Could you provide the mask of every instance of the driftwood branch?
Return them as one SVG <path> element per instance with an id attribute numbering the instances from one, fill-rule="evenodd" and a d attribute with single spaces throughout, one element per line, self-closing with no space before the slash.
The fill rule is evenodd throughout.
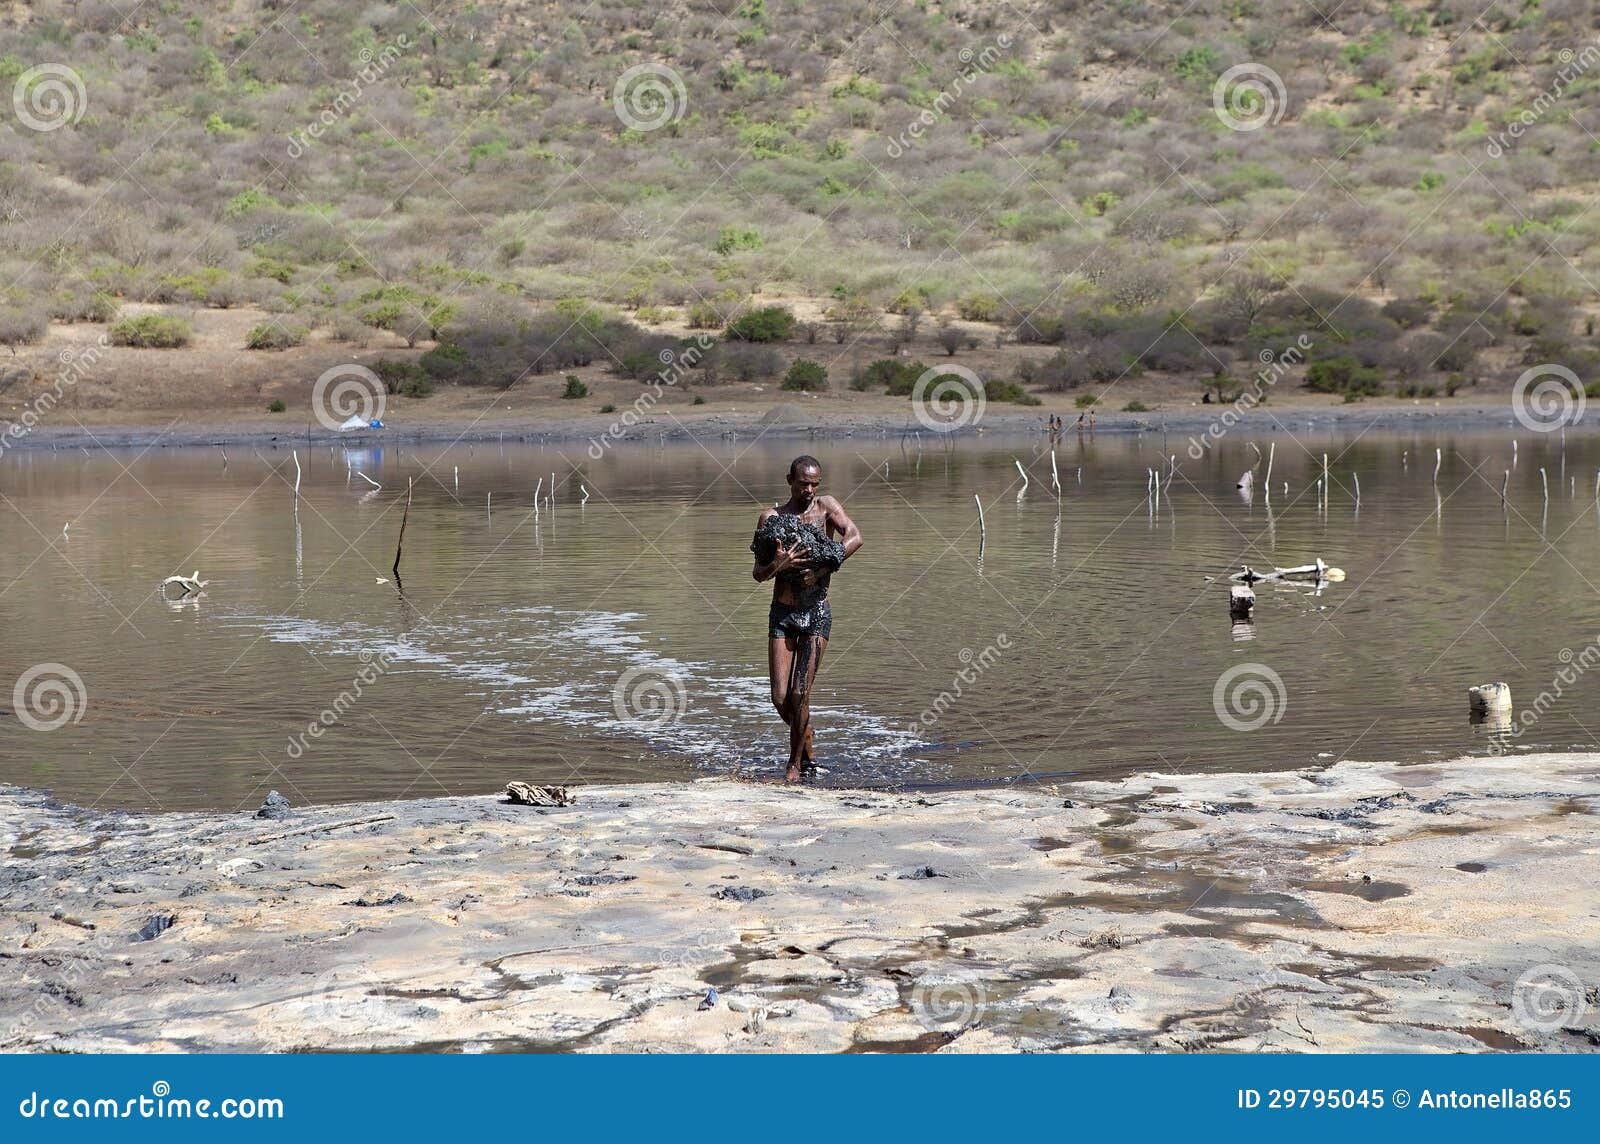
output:
<path id="1" fill-rule="evenodd" d="M 408 476 L 407 498 L 397 541 L 397 545 L 392 572 L 398 581 L 404 535 L 411 505 L 413 480 Z"/>

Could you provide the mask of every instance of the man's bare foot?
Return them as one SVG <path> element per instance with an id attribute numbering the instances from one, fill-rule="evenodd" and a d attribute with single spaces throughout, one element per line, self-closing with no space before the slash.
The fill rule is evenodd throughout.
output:
<path id="1" fill-rule="evenodd" d="M 796 763 L 791 763 L 787 769 L 785 777 L 785 782 L 790 783 L 797 783 L 801 781 L 802 777 L 802 773 L 800 765 Z"/>

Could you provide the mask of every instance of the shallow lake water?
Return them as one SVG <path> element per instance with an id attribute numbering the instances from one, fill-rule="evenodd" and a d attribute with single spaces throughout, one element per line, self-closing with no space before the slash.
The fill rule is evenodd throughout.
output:
<path id="1" fill-rule="evenodd" d="M 52 788 L 64 799 L 103 806 L 253 809 L 272 787 L 298 802 L 493 792 L 511 778 L 543 783 L 779 775 L 787 737 L 767 699 L 765 624 L 770 587 L 752 582 L 748 546 L 759 508 L 782 498 L 789 457 L 809 450 L 864 531 L 868 545 L 833 580 L 835 627 L 814 698 L 822 783 L 925 787 L 1166 771 L 1294 769 L 1347 757 L 1422 760 L 1489 750 L 1595 748 L 1600 628 L 1600 437 L 1521 434 L 1505 505 L 1499 487 L 1513 461 L 1511 433 L 1391 434 L 1255 437 L 1273 456 L 1270 498 L 1251 442 L 1237 431 L 1195 461 L 1184 437 L 1067 434 L 1055 449 L 1062 496 L 1051 491 L 1051 453 L 1044 435 L 943 442 L 872 435 L 818 443 L 756 440 L 617 446 L 595 461 L 581 445 L 300 447 L 301 494 L 289 448 L 95 451 L 13 451 L 0 458 L 0 781 Z M 1241 566 L 1297 566 L 1319 558 L 1348 572 L 1344 582 L 1260 584 L 1254 624 L 1231 623 L 1225 577 Z M 1468 722 L 1467 686 L 1504 679 L 1520 712 L 1543 709 L 1518 735 L 1494 737 Z M 164 576 L 197 570 L 208 583 L 198 597 L 160 591 Z M 410 478 L 414 480 L 399 585 L 390 572 Z M 1326 451 L 1333 480 L 1324 508 L 1315 487 Z M 1258 486 L 1248 502 L 1233 486 L 1252 463 Z"/>

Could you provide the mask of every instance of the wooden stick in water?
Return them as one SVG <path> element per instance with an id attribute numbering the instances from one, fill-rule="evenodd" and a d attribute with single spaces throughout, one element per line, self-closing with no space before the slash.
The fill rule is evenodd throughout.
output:
<path id="1" fill-rule="evenodd" d="M 1548 502 L 1548 479 L 1545 467 L 1540 467 L 1540 471 L 1543 491 L 1543 499 Z"/>
<path id="2" fill-rule="evenodd" d="M 296 480 L 294 488 L 294 495 L 298 497 L 300 489 L 302 471 L 298 458 L 297 451 L 292 451 L 292 454 L 296 469 Z"/>
<path id="3" fill-rule="evenodd" d="M 1018 494 L 1018 499 L 1021 499 L 1026 492 L 1029 485 L 1029 477 L 1018 459 L 1014 457 L 1014 463 L 1023 480 L 1023 485 Z"/>
<path id="4" fill-rule="evenodd" d="M 1442 448 L 1436 448 L 1436 464 L 1433 476 L 1433 481 L 1436 485 L 1442 462 Z"/>
<path id="5" fill-rule="evenodd" d="M 1056 493 L 1059 501 L 1061 493 L 1061 484 L 1060 484 L 1055 450 L 1052 447 L 1051 457 L 1052 485 Z"/>
<path id="6" fill-rule="evenodd" d="M 413 480 L 408 476 L 408 483 L 407 498 L 397 541 L 396 553 L 392 567 L 392 573 L 398 581 L 403 544 L 404 534 L 408 520 L 410 504 L 411 505 Z"/>
<path id="7" fill-rule="evenodd" d="M 1361 495 L 1359 477 L 1359 473 L 1352 472 L 1355 489 L 1355 502 L 1358 506 L 1361 499 Z"/>
<path id="8" fill-rule="evenodd" d="M 1263 484 L 1265 492 L 1270 496 L 1270 481 L 1273 461 L 1275 454 L 1275 442 L 1270 442 L 1264 480 Z"/>
<path id="9" fill-rule="evenodd" d="M 986 529 L 981 501 L 981 498 L 975 493 L 974 497 L 978 512 L 980 527 L 980 547 L 982 547 L 986 539 Z"/>
<path id="10" fill-rule="evenodd" d="M 1510 469 L 1504 470 L 1503 481 L 1500 496 L 1503 504 L 1506 501 Z M 1597 487 L 1600 487 L 1600 473 L 1597 473 Z"/>

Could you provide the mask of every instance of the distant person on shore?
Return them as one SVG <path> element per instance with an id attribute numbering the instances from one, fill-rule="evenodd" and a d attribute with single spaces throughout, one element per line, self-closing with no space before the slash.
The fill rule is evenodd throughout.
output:
<path id="1" fill-rule="evenodd" d="M 768 620 L 768 656 L 772 703 L 789 728 L 791 742 L 785 781 L 799 781 L 803 768 L 813 767 L 810 693 L 831 633 L 831 610 L 827 597 L 830 575 L 863 545 L 862 533 L 835 497 L 819 494 L 823 472 L 816 458 L 803 454 L 792 461 L 787 477 L 791 497 L 785 502 L 762 512 L 752 550 L 757 557 L 751 574 L 756 581 L 776 580 Z"/>

